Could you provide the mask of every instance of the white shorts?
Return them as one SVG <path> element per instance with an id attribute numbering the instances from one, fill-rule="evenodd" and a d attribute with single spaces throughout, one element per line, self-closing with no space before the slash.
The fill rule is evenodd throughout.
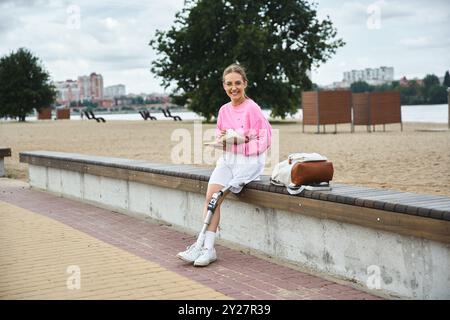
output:
<path id="1" fill-rule="evenodd" d="M 209 179 L 209 184 L 218 184 L 225 187 L 231 185 L 230 191 L 234 193 L 239 193 L 242 189 L 244 185 L 252 181 L 260 180 L 259 176 L 263 173 L 265 164 L 265 153 L 253 156 L 245 156 L 241 154 L 237 154 L 226 152 L 217 160 L 216 166 Z"/>

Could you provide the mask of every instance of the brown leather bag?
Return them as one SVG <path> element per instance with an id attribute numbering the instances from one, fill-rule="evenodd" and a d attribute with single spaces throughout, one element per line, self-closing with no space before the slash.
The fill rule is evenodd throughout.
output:
<path id="1" fill-rule="evenodd" d="M 293 165 L 291 171 L 291 181 L 296 185 L 306 185 L 316 183 L 324 182 L 328 182 L 332 180 L 334 172 L 333 166 L 332 162 L 328 161 L 310 161 L 308 162 L 298 162 Z"/>

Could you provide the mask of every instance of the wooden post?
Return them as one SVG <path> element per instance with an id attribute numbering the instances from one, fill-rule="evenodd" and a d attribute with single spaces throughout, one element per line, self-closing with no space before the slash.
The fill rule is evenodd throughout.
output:
<path id="1" fill-rule="evenodd" d="M 317 132 L 315 133 L 320 133 L 320 106 L 319 91 L 317 91 L 316 103 L 317 113 Z"/>
<path id="2" fill-rule="evenodd" d="M 350 105 L 351 109 L 351 133 L 354 133 L 354 108 L 353 97 L 353 93 L 351 93 L 351 107 Z M 337 124 L 335 124 L 335 133 L 337 133 Z"/>
<path id="3" fill-rule="evenodd" d="M 448 127 L 450 130 L 450 87 L 447 88 L 448 96 Z"/>
<path id="4" fill-rule="evenodd" d="M 368 132 L 371 132 L 370 127 L 371 123 L 372 125 L 371 114 L 371 96 L 370 96 L 371 94 L 367 92 L 366 94 L 367 96 L 367 102 L 368 118 L 368 127 L 367 125 Z"/>

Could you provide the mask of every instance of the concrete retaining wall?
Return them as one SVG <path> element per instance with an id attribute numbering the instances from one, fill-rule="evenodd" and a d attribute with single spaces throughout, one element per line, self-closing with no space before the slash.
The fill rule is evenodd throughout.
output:
<path id="1" fill-rule="evenodd" d="M 375 293 L 388 294 L 404 298 L 427 299 L 450 299 L 450 246 L 443 243 L 410 236 L 405 236 L 326 219 L 320 219 L 286 211 L 254 206 L 228 198 L 222 205 L 219 238 L 266 253 L 274 257 L 292 262 L 337 277 L 355 282 Z M 114 208 L 128 214 L 152 217 L 190 230 L 193 234 L 198 232 L 202 225 L 202 210 L 205 200 L 202 194 L 129 181 L 115 179 L 59 169 L 37 166 L 29 164 L 30 184 L 36 188 L 47 190 L 60 195 L 79 199 L 110 208 Z"/>

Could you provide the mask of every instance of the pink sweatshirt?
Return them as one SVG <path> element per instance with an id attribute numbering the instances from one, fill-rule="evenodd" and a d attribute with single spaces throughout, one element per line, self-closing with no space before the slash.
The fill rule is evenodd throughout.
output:
<path id="1" fill-rule="evenodd" d="M 244 102 L 237 106 L 233 106 L 230 102 L 224 105 L 220 108 L 217 121 L 216 135 L 217 139 L 220 136 L 221 130 L 233 129 L 241 135 L 249 137 L 249 142 L 238 145 L 234 145 L 231 149 L 227 149 L 234 153 L 239 153 L 248 156 L 258 155 L 263 153 L 269 148 L 271 143 L 272 129 L 270 124 L 263 114 L 261 108 L 251 99 L 247 98 Z"/>

